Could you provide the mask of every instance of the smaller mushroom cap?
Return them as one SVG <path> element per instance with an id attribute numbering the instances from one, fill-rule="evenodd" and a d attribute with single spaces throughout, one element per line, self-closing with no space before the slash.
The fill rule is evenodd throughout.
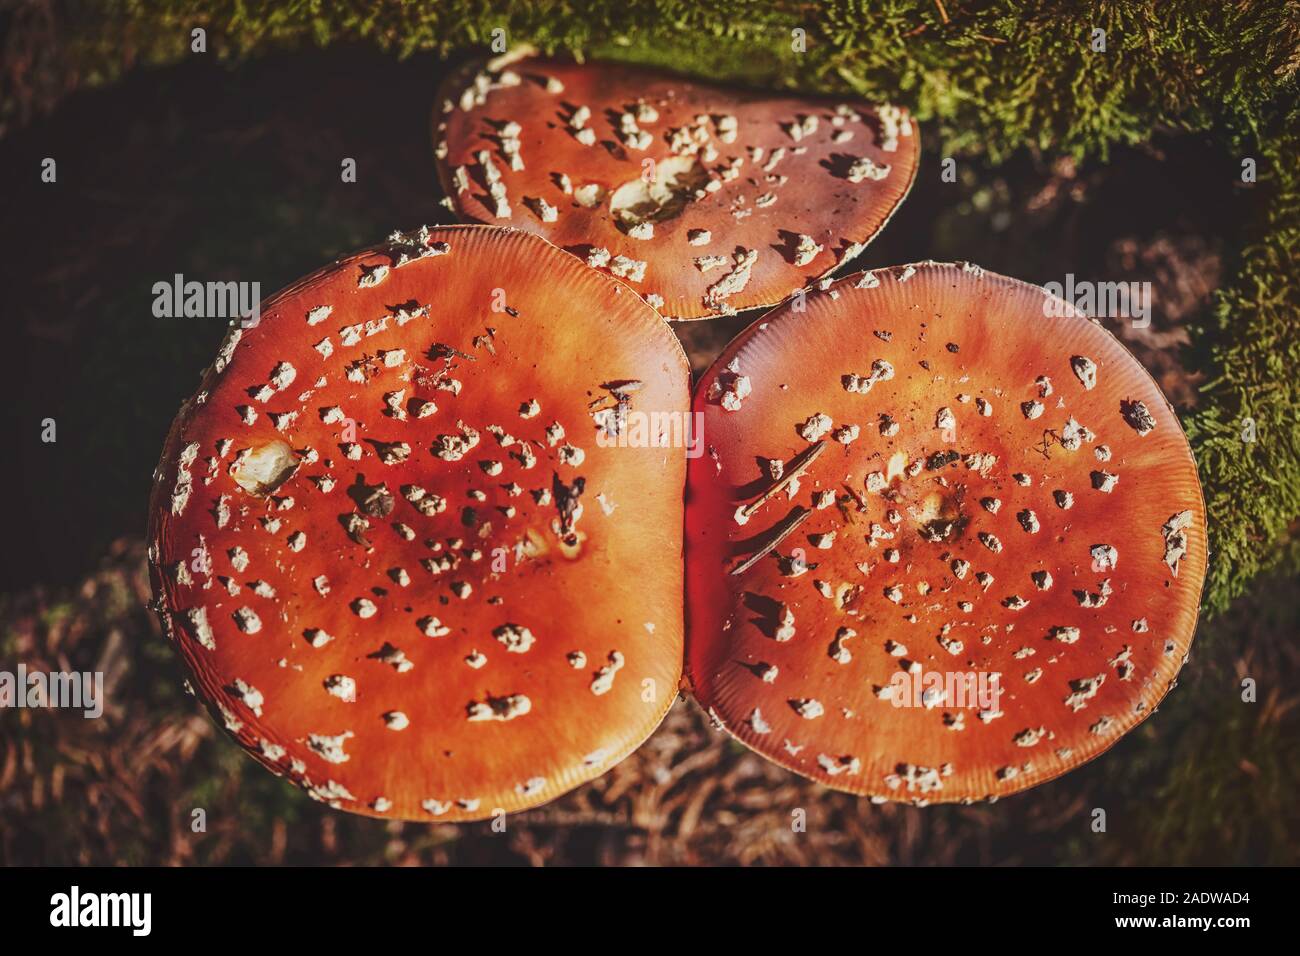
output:
<path id="1" fill-rule="evenodd" d="M 919 134 L 906 111 L 891 105 L 765 94 L 711 85 L 656 71 L 619 64 L 580 64 L 530 56 L 507 56 L 453 75 L 443 86 L 435 113 L 435 153 L 443 186 L 458 215 L 481 222 L 514 226 L 542 235 L 596 267 L 625 279 L 664 315 L 674 319 L 704 318 L 775 303 L 857 255 L 885 224 L 911 188 L 919 159 Z"/>

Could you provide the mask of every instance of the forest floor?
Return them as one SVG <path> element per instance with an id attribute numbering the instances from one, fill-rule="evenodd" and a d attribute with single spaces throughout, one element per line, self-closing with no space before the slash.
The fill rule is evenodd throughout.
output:
<path id="1" fill-rule="evenodd" d="M 1204 864 L 1300 862 L 1300 676 L 1295 579 L 1267 580 L 1200 631 L 1180 685 L 1153 716 L 1099 759 L 1059 780 L 995 804 L 918 808 L 872 803 L 827 790 L 764 762 L 715 729 L 691 701 L 680 700 L 647 744 L 603 777 L 536 811 L 511 817 L 506 828 L 388 823 L 332 812 L 253 764 L 182 690 L 183 670 L 144 605 L 149 596 L 141 536 L 150 476 L 170 420 L 214 353 L 223 328 L 150 315 L 152 283 L 178 272 L 211 280 L 256 278 L 268 292 L 395 229 L 451 220 L 440 204 L 429 130 L 439 63 L 419 55 L 400 63 L 371 52 L 335 50 L 252 61 L 235 71 L 202 63 L 134 73 L 110 89 L 76 92 L 52 115 L 8 134 L 0 176 L 29 175 L 43 155 L 60 155 L 60 189 L 27 189 L 5 213 L 25 242 L 9 258 L 26 281 L 10 292 L 4 322 L 10 353 L 25 355 L 9 405 L 24 420 L 57 419 L 59 443 L 18 448 L 20 500 L 8 515 L 11 542 L 0 563 L 0 667 L 103 671 L 111 703 L 100 721 L 54 711 L 0 711 L 0 864 L 366 863 L 699 864 Z M 1207 172 L 1227 161 L 1202 139 L 1175 136 L 1086 165 L 1025 150 L 996 169 L 962 161 L 953 184 L 939 178 L 943 149 L 921 130 L 924 167 L 909 200 L 852 269 L 927 259 L 975 261 L 991 270 L 1039 283 L 1077 278 L 1151 281 L 1155 313 L 1149 326 L 1109 322 L 1183 412 L 1197 403 L 1196 325 L 1204 320 L 1251 199 L 1242 193 L 1206 190 Z M 754 314 L 677 326 L 697 373 Z M 357 159 L 358 182 L 340 183 L 341 158 Z M 1245 678 L 1255 681 L 1257 700 L 1242 700 Z M 195 809 L 204 810 L 205 830 L 194 831 Z"/>

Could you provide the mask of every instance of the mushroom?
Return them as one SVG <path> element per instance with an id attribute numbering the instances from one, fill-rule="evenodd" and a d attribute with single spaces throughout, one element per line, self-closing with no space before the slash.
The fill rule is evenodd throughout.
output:
<path id="1" fill-rule="evenodd" d="M 256 759 L 335 808 L 385 818 L 458 821 L 532 807 L 604 772 L 648 736 L 676 697 L 682 658 L 682 498 L 686 458 L 657 447 L 602 443 L 594 412 L 610 383 L 621 383 L 618 402 L 634 411 L 685 415 L 689 402 L 687 361 L 666 323 L 630 289 L 532 235 L 516 230 L 464 225 L 394 235 L 385 245 L 345 257 L 265 302 L 256 328 L 234 328 L 196 395 L 184 404 L 168 435 L 151 497 L 150 563 L 156 610 L 209 708 Z M 251 402 L 268 413 L 246 422 L 239 409 Z M 550 425 L 563 428 L 564 445 L 547 442 Z"/>
<path id="2" fill-rule="evenodd" d="M 731 734 L 769 759 L 838 790 L 915 803 L 995 798 L 1044 782 L 1099 754 L 1150 713 L 1173 685 L 1192 640 L 1206 564 L 1205 513 L 1193 457 L 1175 416 L 1153 380 L 1113 336 L 1039 288 L 965 265 L 922 263 L 841 278 L 797 309 L 790 302 L 764 315 L 733 341 L 700 380 L 694 398 L 712 454 L 691 463 L 687 499 L 687 683 L 697 698 Z M 812 439 L 799 430 L 815 414 L 842 425 L 892 421 L 890 430 L 863 427 L 854 444 L 811 457 Z M 772 480 L 756 463 L 772 459 L 804 462 L 798 495 L 765 495 Z M 751 381 L 743 407 L 728 411 L 707 397 L 715 381 L 739 366 Z M 792 640 L 776 641 L 769 621 L 752 613 L 757 605 L 779 607 L 798 625 Z M 1109 446 L 1107 494 L 1094 491 L 1095 446 Z M 1022 415 L 1024 405 L 1045 398 L 1048 379 L 1055 383 L 1039 414 Z M 895 374 L 855 388 L 886 362 Z M 769 682 L 755 676 L 759 663 L 779 675 Z M 808 700 L 819 702 L 818 719 L 808 719 Z M 828 492 L 837 507 L 817 507 Z"/>
<path id="3" fill-rule="evenodd" d="M 907 112 L 895 106 L 767 94 L 715 86 L 624 64 L 580 64 L 526 55 L 506 55 L 481 67 L 471 65 L 445 82 L 435 115 L 435 152 L 440 178 L 456 214 L 475 221 L 514 226 L 543 236 L 595 266 L 628 281 L 667 317 L 695 320 L 776 303 L 857 255 L 888 221 L 911 187 L 918 166 L 919 136 Z"/>

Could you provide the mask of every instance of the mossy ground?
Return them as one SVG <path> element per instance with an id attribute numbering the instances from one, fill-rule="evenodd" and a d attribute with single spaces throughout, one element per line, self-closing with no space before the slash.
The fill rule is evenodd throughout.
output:
<path id="1" fill-rule="evenodd" d="M 24 356 L 9 382 L 21 487 L 4 568 L 0 661 L 61 659 L 122 669 L 131 707 L 103 721 L 71 722 L 46 714 L 0 715 L 0 862 L 419 860 L 887 862 L 1296 862 L 1296 724 L 1295 569 L 1300 567 L 1300 448 L 1296 447 L 1300 354 L 1300 113 L 1295 104 L 1300 16 L 1293 5 L 1114 3 L 1083 14 L 1072 4 L 871 3 L 567 3 L 563 18 L 533 4 L 49 2 L 11 12 L 5 50 L 0 177 L 11 283 L 4 320 L 9 354 Z M 1214 553 L 1205 604 L 1223 615 L 1203 626 L 1182 686 L 1155 717 L 1089 768 L 992 808 L 880 809 L 803 783 L 724 743 L 683 703 L 647 747 L 606 778 L 525 819 L 504 839 L 474 828 L 390 827 L 328 813 L 246 761 L 179 691 L 175 661 L 142 611 L 139 544 L 150 473 L 170 419 L 216 348 L 220 325 L 152 318 L 150 285 L 177 272 L 209 279 L 259 279 L 266 293 L 395 228 L 446 220 L 431 160 L 429 121 L 437 81 L 450 61 L 484 52 L 498 26 L 511 43 L 657 65 L 751 85 L 870 95 L 909 104 L 922 120 L 923 168 L 910 200 L 857 264 L 866 267 L 927 258 L 968 260 L 1034 282 L 1059 281 L 1065 273 L 1154 282 L 1154 327 L 1143 333 L 1111 323 L 1175 401 L 1196 452 L 1207 497 Z M 683 326 L 682 334 L 698 367 L 749 317 Z M 59 157 L 59 187 L 38 185 L 41 157 Z M 58 420 L 59 444 L 43 445 L 31 421 Z M 789 810 L 809 809 L 809 839 L 791 833 Z M 208 835 L 190 833 L 187 813 L 209 808 Z M 1109 836 L 1088 829 L 1092 808 L 1108 809 Z M 341 157 L 358 159 L 358 183 L 339 182 Z M 1239 681 L 1260 681 L 1260 704 L 1242 703 Z M 207 28 L 208 54 L 190 53 L 190 29 Z M 941 182 L 940 161 L 957 158 L 958 182 Z M 1259 182 L 1241 183 L 1242 159 L 1257 161 Z M 1089 49 L 1094 27 L 1107 30 L 1107 52 Z"/>

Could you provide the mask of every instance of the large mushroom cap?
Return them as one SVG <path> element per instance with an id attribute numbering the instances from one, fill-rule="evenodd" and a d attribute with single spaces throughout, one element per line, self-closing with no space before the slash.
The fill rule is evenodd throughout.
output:
<path id="1" fill-rule="evenodd" d="M 682 414 L 688 406 L 688 365 L 668 326 L 631 290 L 533 235 L 472 225 L 421 231 L 339 261 L 266 302 L 258 325 L 234 333 L 170 430 L 151 503 L 151 563 L 160 617 L 193 672 L 198 693 L 254 757 L 338 809 L 393 818 L 467 820 L 534 806 L 608 769 L 651 733 L 676 696 L 682 656 L 681 500 L 686 468 L 680 450 L 600 442 L 596 426 L 615 406 Z"/>
<path id="2" fill-rule="evenodd" d="M 1177 418 L 1148 374 L 1110 334 L 1039 288 L 961 265 L 924 263 L 847 277 L 808 297 L 804 313 L 792 302 L 766 315 L 735 340 L 700 381 L 695 400 L 709 453 L 690 464 L 687 517 L 688 597 L 687 678 L 699 700 L 738 738 L 772 760 L 835 788 L 886 799 L 926 802 L 993 798 L 1044 782 L 1104 751 L 1153 709 L 1172 685 L 1192 639 L 1206 563 L 1205 515 L 1195 466 Z"/>
<path id="3" fill-rule="evenodd" d="M 581 65 L 549 59 L 504 57 L 480 70 L 460 72 L 445 83 L 435 118 L 436 155 L 443 184 L 459 215 L 482 222 L 515 226 L 536 233 L 629 282 L 667 317 L 681 319 L 701 318 L 775 303 L 858 253 L 885 224 L 911 187 L 917 167 L 920 140 L 906 111 L 892 106 L 765 94 L 713 86 L 654 71 L 622 65 Z"/>

